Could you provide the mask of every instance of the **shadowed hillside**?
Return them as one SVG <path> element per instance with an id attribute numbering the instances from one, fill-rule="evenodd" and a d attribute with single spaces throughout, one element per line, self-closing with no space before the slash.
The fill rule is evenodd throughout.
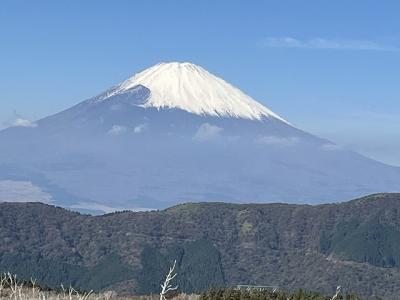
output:
<path id="1" fill-rule="evenodd" d="M 177 280 L 182 292 L 197 292 L 214 287 L 234 286 L 238 284 L 274 285 L 291 290 L 303 288 L 333 295 L 337 285 L 341 285 L 345 291 L 368 296 L 372 295 L 391 296 L 400 294 L 400 194 L 378 194 L 344 203 L 314 206 L 278 204 L 248 204 L 244 205 L 217 203 L 182 204 L 162 211 L 140 212 L 122 212 L 99 216 L 83 215 L 60 208 L 37 203 L 0 203 L 0 271 L 16 272 L 21 278 L 35 277 L 42 283 L 52 287 L 71 284 L 77 288 L 98 290 L 116 290 L 122 293 L 148 294 L 159 290 L 159 285 L 171 261 L 177 258 L 178 268 Z"/>

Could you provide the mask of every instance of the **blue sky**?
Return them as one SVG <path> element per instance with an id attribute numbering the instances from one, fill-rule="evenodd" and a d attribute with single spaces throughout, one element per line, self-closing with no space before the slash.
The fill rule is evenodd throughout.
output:
<path id="1" fill-rule="evenodd" d="M 37 119 L 69 107 L 108 88 L 140 70 L 162 61 L 189 61 L 200 65 L 237 86 L 300 128 L 331 140 L 384 162 L 400 165 L 400 34 L 400 1 L 327 1 L 171 1 L 15 1 L 3 0 L 0 7 L 0 123 L 3 127 L 13 122 L 17 115 L 31 119 Z"/>

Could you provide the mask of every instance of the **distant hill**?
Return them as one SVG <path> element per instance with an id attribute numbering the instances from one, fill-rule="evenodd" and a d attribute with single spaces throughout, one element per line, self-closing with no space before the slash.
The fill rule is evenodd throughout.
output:
<path id="1" fill-rule="evenodd" d="M 133 213 L 128 211 L 98 216 L 83 215 L 60 208 L 38 203 L 0 203 L 0 271 L 14 272 L 24 278 L 34 277 L 50 287 L 57 287 L 61 283 L 83 289 L 106 290 L 116 290 L 122 293 L 136 293 L 143 294 L 158 292 L 160 283 L 169 265 L 176 258 L 178 265 L 178 283 L 182 291 L 196 292 L 213 287 L 234 286 L 238 284 L 276 285 L 289 290 L 301 288 L 332 294 L 339 284 L 345 291 L 367 296 L 373 295 L 392 296 L 400 294 L 400 194 L 377 194 L 340 204 L 309 205 L 263 204 L 187 203 L 159 211 Z"/>

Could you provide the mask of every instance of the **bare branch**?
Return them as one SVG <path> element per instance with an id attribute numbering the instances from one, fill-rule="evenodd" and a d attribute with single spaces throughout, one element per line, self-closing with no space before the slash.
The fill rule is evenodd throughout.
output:
<path id="1" fill-rule="evenodd" d="M 336 294 L 330 299 L 332 300 L 336 300 L 337 299 L 339 295 L 341 290 L 341 286 L 338 286 L 336 290 Z"/>
<path id="2" fill-rule="evenodd" d="M 176 276 L 178 274 L 173 274 L 176 266 L 176 259 L 172 267 L 171 266 L 165 280 L 163 284 L 161 284 L 160 300 L 166 300 L 165 294 L 166 295 L 168 292 L 179 289 L 178 288 L 178 286 L 172 287 L 171 282 Z"/>

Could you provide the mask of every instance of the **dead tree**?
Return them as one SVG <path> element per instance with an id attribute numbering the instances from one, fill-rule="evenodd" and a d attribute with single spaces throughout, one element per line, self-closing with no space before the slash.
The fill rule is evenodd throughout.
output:
<path id="1" fill-rule="evenodd" d="M 339 295 L 341 290 L 341 286 L 338 286 L 336 290 L 336 294 L 330 299 L 332 300 L 336 300 L 337 299 Z"/>
<path id="2" fill-rule="evenodd" d="M 160 300 L 166 300 L 166 298 L 165 296 L 168 292 L 173 291 L 178 289 L 178 286 L 173 287 L 171 284 L 171 281 L 176 277 L 177 273 L 173 274 L 175 270 L 176 263 L 176 259 L 172 267 L 171 266 L 165 280 L 163 284 L 161 284 Z"/>

